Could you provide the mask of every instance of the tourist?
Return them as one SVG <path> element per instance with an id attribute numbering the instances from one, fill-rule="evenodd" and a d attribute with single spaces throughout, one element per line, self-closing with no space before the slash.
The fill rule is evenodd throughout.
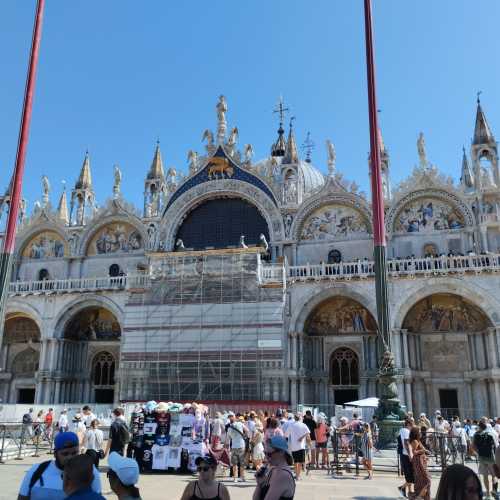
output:
<path id="1" fill-rule="evenodd" d="M 19 493 L 18 500 L 62 500 L 66 497 L 63 491 L 63 471 L 67 462 L 73 457 L 79 454 L 79 445 L 78 436 L 72 432 L 59 432 L 54 440 L 54 460 L 52 460 L 33 465 L 26 474 L 21 485 Z M 100 477 L 98 471 L 94 468 L 94 475 L 91 489 L 99 494 L 101 491 Z"/>
<path id="2" fill-rule="evenodd" d="M 94 478 L 94 466 L 91 457 L 84 455 L 77 455 L 68 460 L 64 468 L 63 479 L 63 489 L 67 499 L 76 500 L 106 500 L 102 495 L 93 491 L 91 486 Z"/>
<path id="3" fill-rule="evenodd" d="M 23 415 L 22 420 L 22 433 L 21 440 L 25 442 L 28 439 L 33 437 L 33 408 L 29 408 L 29 411 Z"/>
<path id="4" fill-rule="evenodd" d="M 72 421 L 73 425 L 73 432 L 75 432 L 79 438 L 80 444 L 81 447 L 83 445 L 83 441 L 86 429 L 85 425 L 82 420 L 82 415 L 80 414 L 75 414 Z"/>
<path id="5" fill-rule="evenodd" d="M 363 423 L 363 433 L 361 437 L 361 451 L 363 456 L 362 460 L 365 467 L 367 471 L 366 479 L 373 479 L 373 468 L 372 464 L 373 460 L 373 442 L 369 423 Z"/>
<path id="6" fill-rule="evenodd" d="M 421 437 L 419 427 L 415 426 L 410 430 L 408 442 L 408 447 L 409 455 L 413 469 L 414 477 L 414 489 L 416 497 L 414 498 L 417 500 L 430 500 L 431 478 L 427 466 L 427 451 L 422 444 L 420 439 Z"/>
<path id="7" fill-rule="evenodd" d="M 222 416 L 220 412 L 216 412 L 215 417 L 211 422 L 211 426 L 210 443 L 212 448 L 216 450 L 220 448 L 222 440 L 224 429 L 224 423 L 222 419 Z"/>
<path id="8" fill-rule="evenodd" d="M 306 437 L 309 436 L 309 429 L 301 420 L 301 416 L 297 413 L 294 417 L 294 421 L 288 427 L 285 435 L 288 439 L 289 450 L 291 451 L 294 462 L 295 475 L 297 481 L 300 480 L 300 476 L 305 464 Z"/>
<path id="9" fill-rule="evenodd" d="M 442 473 L 435 500 L 481 500 L 482 496 L 482 490 L 479 478 L 475 472 L 469 467 L 459 464 L 454 464 L 447 467 Z"/>
<path id="10" fill-rule="evenodd" d="M 288 444 L 284 437 L 277 435 L 272 438 L 269 449 L 266 454 L 270 467 L 262 467 L 256 476 L 257 484 L 255 491 L 253 495 L 253 500 L 293 500 L 295 493 L 295 482 L 289 466 L 292 464 L 292 458 L 289 453 L 288 448 Z"/>
<path id="11" fill-rule="evenodd" d="M 91 424 L 89 429 L 86 430 L 83 441 L 83 446 L 84 452 L 92 458 L 96 467 L 100 466 L 99 465 L 99 460 L 104 457 L 103 444 L 104 446 L 104 439 L 103 432 L 99 428 L 99 421 L 96 419 L 94 419 Z"/>
<path id="12" fill-rule="evenodd" d="M 33 422 L 32 428 L 33 428 L 34 439 L 34 443 L 38 446 L 40 441 L 40 438 L 42 434 L 43 430 L 42 425 L 44 421 L 44 414 L 43 410 L 40 410 L 37 414 Z"/>
<path id="13" fill-rule="evenodd" d="M 105 452 L 105 456 L 112 452 L 116 452 L 121 455 L 124 455 L 124 449 L 130 440 L 130 436 L 127 424 L 126 425 L 123 408 L 115 408 L 112 413 L 114 419 L 110 427 L 109 436 Z"/>
<path id="14" fill-rule="evenodd" d="M 500 439 L 500 417 L 497 417 L 495 421 L 494 429 L 497 434 L 497 435 Z"/>
<path id="15" fill-rule="evenodd" d="M 138 462 L 131 458 L 124 457 L 116 452 L 111 452 L 108 461 L 109 469 L 107 475 L 112 491 L 116 494 L 119 500 L 140 500 L 141 498 L 139 490 L 136 486 L 140 477 Z"/>
<path id="16" fill-rule="evenodd" d="M 397 449 L 402 469 L 405 479 L 405 483 L 398 487 L 400 494 L 406 497 L 411 495 L 413 492 L 414 479 L 413 468 L 410 460 L 408 448 L 408 442 L 410 435 L 410 431 L 413 426 L 412 420 L 406 418 L 404 426 L 401 429 L 398 436 L 398 449 Z"/>
<path id="17" fill-rule="evenodd" d="M 58 432 L 67 432 L 69 429 L 69 423 L 67 413 L 67 409 L 63 409 L 59 417 L 57 425 Z"/>
<path id="18" fill-rule="evenodd" d="M 468 439 L 467 434 L 465 430 L 461 425 L 460 420 L 454 420 L 452 427 L 452 431 L 451 432 L 453 437 L 457 438 L 458 443 L 457 448 L 460 454 L 464 455 L 467 453 L 468 443 Z"/>
<path id="19" fill-rule="evenodd" d="M 321 460 L 322 458 L 321 468 L 328 467 L 328 447 L 329 428 L 326 423 L 326 416 L 323 412 L 318 415 L 318 422 L 315 431 L 316 442 L 315 465 L 317 468 L 319 465 L 319 456 L 321 452 L 321 456 L 322 454 Z"/>
<path id="20" fill-rule="evenodd" d="M 314 419 L 310 410 L 307 410 L 304 415 L 303 422 L 309 429 L 309 433 L 311 445 L 310 448 L 308 446 L 308 455 L 310 450 L 309 464 L 313 465 L 317 464 L 315 444 L 316 442 L 315 430 L 317 425 Z"/>
<path id="21" fill-rule="evenodd" d="M 474 435 L 472 443 L 472 450 L 478 457 L 478 473 L 482 477 L 486 493 L 486 499 L 491 498 L 491 490 L 489 477 L 492 476 L 494 484 L 498 482 L 493 465 L 495 464 L 495 451 L 496 445 L 494 431 L 489 431 L 487 427 L 487 420 L 485 416 L 479 420 L 478 429 Z"/>
<path id="22" fill-rule="evenodd" d="M 256 424 L 251 443 L 252 447 L 252 463 L 257 471 L 259 470 L 262 465 L 263 461 L 265 457 L 264 448 L 264 437 L 262 425 L 259 420 Z"/>
<path id="23" fill-rule="evenodd" d="M 217 462 L 212 456 L 205 456 L 196 458 L 195 463 L 199 475 L 198 480 L 189 482 L 184 490 L 181 500 L 230 500 L 230 495 L 225 485 L 215 479 L 215 475 L 217 467 Z"/>
<path id="24" fill-rule="evenodd" d="M 417 424 L 420 428 L 425 427 L 426 429 L 430 429 L 431 428 L 431 424 L 425 413 L 421 413 L 418 420 Z"/>
<path id="25" fill-rule="evenodd" d="M 230 458 L 232 469 L 233 481 L 237 483 L 238 477 L 238 467 L 240 474 L 240 481 L 245 482 L 244 472 L 245 468 L 244 466 L 245 452 L 245 438 L 247 435 L 247 430 L 241 421 L 236 420 L 234 412 L 229 412 L 228 416 L 229 418 L 229 424 L 226 433 L 226 441 L 225 446 L 230 449 Z"/>
<path id="26" fill-rule="evenodd" d="M 50 440 L 52 437 L 52 433 L 53 419 L 54 417 L 53 412 L 53 408 L 49 408 L 47 414 L 46 414 L 44 419 L 45 429 L 45 433 L 47 440 L 51 441 Z"/>
<path id="27" fill-rule="evenodd" d="M 96 416 L 92 413 L 91 408 L 91 407 L 87 405 L 82 408 L 82 413 L 83 417 L 82 420 L 85 425 L 87 429 L 90 428 L 92 421 L 96 419 Z"/>
<path id="28" fill-rule="evenodd" d="M 379 438 L 379 431 L 378 420 L 377 416 L 373 415 L 370 424 L 370 429 L 372 434 L 372 438 L 374 451 L 377 449 Z"/>
<path id="29" fill-rule="evenodd" d="M 274 417 L 268 417 L 266 429 L 264 435 L 264 446 L 266 451 L 270 445 L 270 441 L 274 436 L 279 435 L 283 437 L 284 434 L 279 424 L 279 421 Z"/>
<path id="30" fill-rule="evenodd" d="M 353 416 L 351 421 L 349 425 L 350 430 L 354 433 L 360 433 L 362 430 L 362 422 L 357 413 L 353 413 Z"/>

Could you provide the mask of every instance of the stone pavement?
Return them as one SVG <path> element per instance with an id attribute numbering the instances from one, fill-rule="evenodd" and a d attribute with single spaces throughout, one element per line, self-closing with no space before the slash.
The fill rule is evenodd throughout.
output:
<path id="1" fill-rule="evenodd" d="M 395 474 L 385 473 L 378 473 L 372 481 L 363 480 L 363 472 L 358 479 L 353 474 L 348 474 L 335 478 L 327 475 L 326 471 L 314 471 L 297 483 L 296 500 L 388 500 L 398 498 L 396 486 L 402 482 Z M 179 475 L 165 475 L 155 474 L 141 476 L 139 485 L 143 500 L 179 500 L 185 486 L 194 477 Z M 48 454 L 37 458 L 27 458 L 21 461 L 11 460 L 4 464 L 0 464 L 0 500 L 16 500 L 18 489 L 24 474 L 33 463 L 37 463 L 48 459 Z M 235 484 L 226 479 L 225 483 L 233 500 L 251 500 L 255 486 L 252 474 L 248 474 L 249 479 L 248 483 L 239 483 Z M 101 472 L 101 480 L 103 485 L 104 497 L 111 499 L 117 499 L 111 492 L 105 472 Z M 439 477 L 434 475 L 432 492 L 434 496 L 438 484 Z"/>

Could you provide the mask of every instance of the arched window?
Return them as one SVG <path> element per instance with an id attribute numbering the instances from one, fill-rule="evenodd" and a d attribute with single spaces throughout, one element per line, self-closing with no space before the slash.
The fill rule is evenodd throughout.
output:
<path id="1" fill-rule="evenodd" d="M 112 264 L 109 268 L 109 276 L 112 277 L 116 277 L 120 276 L 120 268 L 118 264 Z"/>
<path id="2" fill-rule="evenodd" d="M 18 354 L 15 358 L 13 362 L 12 368 L 12 372 L 16 375 L 33 376 L 38 369 L 39 361 L 39 354 L 36 350 L 32 349 L 26 349 Z"/>
<path id="3" fill-rule="evenodd" d="M 331 264 L 340 263 L 342 260 L 342 256 L 340 251 L 335 249 L 332 249 L 328 254 L 328 263 Z"/>
<path id="4" fill-rule="evenodd" d="M 335 350 L 331 357 L 331 384 L 337 386 L 352 386 L 359 385 L 359 366 L 358 357 L 355 352 L 348 348 L 342 348 Z"/>
<path id="5" fill-rule="evenodd" d="M 114 374 L 115 376 L 115 364 L 114 357 L 110 353 L 106 352 L 102 352 L 97 355 L 94 359 L 93 366 L 92 375 L 94 386 L 101 387 L 105 386 L 106 387 L 113 386 L 115 383 Z"/>
<path id="6" fill-rule="evenodd" d="M 44 268 L 42 269 L 40 269 L 38 275 L 38 279 L 39 281 L 48 280 L 50 279 L 50 275 L 48 270 Z"/>

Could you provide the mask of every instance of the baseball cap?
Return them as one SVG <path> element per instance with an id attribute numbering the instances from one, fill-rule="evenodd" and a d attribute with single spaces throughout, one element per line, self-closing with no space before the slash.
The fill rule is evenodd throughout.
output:
<path id="1" fill-rule="evenodd" d="M 271 438 L 270 442 L 270 446 L 274 449 L 282 451 L 289 455 L 290 454 L 288 450 L 288 443 L 284 437 L 279 435 L 276 435 Z"/>
<path id="2" fill-rule="evenodd" d="M 57 434 L 54 440 L 54 451 L 58 451 L 63 449 L 70 448 L 77 446 L 79 446 L 79 440 L 77 434 L 73 432 L 62 432 Z"/>
<path id="3" fill-rule="evenodd" d="M 210 466 L 210 467 L 214 467 L 217 466 L 217 462 L 212 456 L 208 455 L 204 456 L 200 456 L 195 459 L 195 465 L 198 466 L 203 462 Z"/>
<path id="4" fill-rule="evenodd" d="M 126 486 L 131 486 L 136 484 L 139 479 L 139 468 L 136 460 L 119 455 L 117 452 L 113 452 L 109 455 L 108 464 L 111 470 L 116 473 L 121 483 Z"/>
<path id="5" fill-rule="evenodd" d="M 228 417 L 235 416 L 234 412 L 230 411 L 229 411 L 227 415 Z"/>

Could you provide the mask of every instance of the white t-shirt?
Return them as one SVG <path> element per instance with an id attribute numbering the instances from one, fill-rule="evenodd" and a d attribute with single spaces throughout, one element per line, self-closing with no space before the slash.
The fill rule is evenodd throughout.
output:
<path id="1" fill-rule="evenodd" d="M 103 433 L 100 429 L 88 429 L 85 434 L 83 442 L 83 445 L 86 449 L 98 451 L 103 449 L 103 444 L 104 440 Z"/>
<path id="2" fill-rule="evenodd" d="M 288 442 L 290 451 L 298 451 L 306 448 L 306 437 L 309 433 L 309 429 L 306 424 L 300 421 L 296 421 L 289 424 L 285 435 L 288 437 Z"/>
<path id="3" fill-rule="evenodd" d="M 96 417 L 91 411 L 89 415 L 83 415 L 83 422 L 87 428 L 89 428 L 91 424 L 92 421 L 96 419 Z"/>
<path id="4" fill-rule="evenodd" d="M 153 445 L 151 449 L 152 453 L 152 468 L 158 470 L 165 470 L 168 468 L 167 464 L 169 452 L 169 447 L 165 446 Z"/>
<path id="5" fill-rule="evenodd" d="M 407 427 L 402 427 L 400 431 L 399 435 L 401 439 L 403 447 L 402 454 L 408 456 L 408 451 L 405 445 L 405 441 L 408 441 L 410 436 L 410 431 Z"/>
<path id="6" fill-rule="evenodd" d="M 212 435 L 221 437 L 224 429 L 224 424 L 221 418 L 215 418 L 212 423 Z"/>
<path id="7" fill-rule="evenodd" d="M 66 429 L 68 426 L 68 419 L 67 414 L 61 414 L 58 421 L 58 425 L 59 429 Z"/>
<path id="8" fill-rule="evenodd" d="M 231 449 L 245 449 L 245 441 L 243 436 L 244 434 L 244 427 L 242 423 L 236 421 L 231 423 L 227 431 L 227 435 L 230 440 L 231 438 Z"/>
<path id="9" fill-rule="evenodd" d="M 28 497 L 32 500 L 62 500 L 66 498 L 63 489 L 62 471 L 55 465 L 55 461 L 52 461 L 42 475 L 43 485 L 42 488 L 40 480 L 36 482 L 31 491 L 31 497 L 29 493 L 29 484 L 32 476 L 40 464 L 33 465 L 29 471 L 25 475 L 19 491 L 20 495 Z M 101 494 L 101 489 L 100 476 L 98 471 L 94 466 L 94 479 L 91 485 L 92 490 Z"/>

